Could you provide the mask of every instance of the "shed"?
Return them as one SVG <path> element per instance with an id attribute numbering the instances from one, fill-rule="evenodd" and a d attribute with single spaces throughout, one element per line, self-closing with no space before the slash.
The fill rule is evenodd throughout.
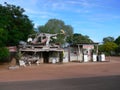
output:
<path id="1" fill-rule="evenodd" d="M 70 54 L 69 61 L 78 61 L 83 62 L 84 60 L 84 62 L 88 61 L 86 62 L 94 60 L 93 59 L 93 55 L 96 54 L 97 56 L 98 52 L 98 44 L 100 43 L 76 43 L 78 44 L 70 45 L 70 50 L 69 54 L 70 52 L 69 56 Z"/>

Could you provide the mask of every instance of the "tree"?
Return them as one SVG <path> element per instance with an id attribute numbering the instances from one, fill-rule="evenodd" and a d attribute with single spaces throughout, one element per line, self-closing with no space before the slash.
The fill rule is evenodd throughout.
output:
<path id="1" fill-rule="evenodd" d="M 7 43 L 7 37 L 8 33 L 3 29 L 0 28 L 0 62 L 5 62 L 6 61 L 5 58 L 6 60 L 9 56 L 9 52 L 7 48 L 5 46 L 4 48 L 6 41 Z"/>
<path id="2" fill-rule="evenodd" d="M 115 43 L 118 45 L 120 45 L 120 37 L 119 35 L 117 39 L 116 37 Z"/>
<path id="3" fill-rule="evenodd" d="M 118 36 L 115 41 L 115 42 L 118 46 L 119 47 L 115 49 L 117 50 L 115 50 L 117 55 L 120 55 L 120 36 Z"/>
<path id="4" fill-rule="evenodd" d="M 103 43 L 110 42 L 114 42 L 114 38 L 110 36 L 103 38 Z"/>
<path id="5" fill-rule="evenodd" d="M 105 52 L 103 45 L 99 45 L 98 47 L 98 51 L 101 52 Z"/>
<path id="6" fill-rule="evenodd" d="M 115 54 L 120 56 L 120 45 L 116 48 L 115 52 L 117 53 Z"/>
<path id="7" fill-rule="evenodd" d="M 67 25 L 61 20 L 55 19 L 52 19 L 48 20 L 48 21 L 45 25 L 41 26 L 38 27 L 39 32 L 42 33 L 48 33 L 53 34 L 58 33 L 57 39 L 54 41 L 57 43 L 61 42 L 60 43 L 60 44 L 64 44 L 66 39 L 64 38 L 71 36 L 73 34 L 73 30 L 72 26 L 68 25 Z M 59 34 L 61 31 L 61 29 L 63 29 L 65 33 L 65 35 Z"/>
<path id="8" fill-rule="evenodd" d="M 118 46 L 116 43 L 112 42 L 105 42 L 107 43 L 103 44 L 104 51 L 108 53 L 109 54 L 111 54 L 112 51 L 113 53 Z"/>
<path id="9" fill-rule="evenodd" d="M 90 43 L 94 42 L 90 39 L 89 38 L 88 36 L 85 36 L 81 34 L 76 33 L 74 34 L 73 35 L 73 36 L 67 39 L 71 40 L 69 41 L 73 43 L 71 44 L 84 43 Z"/>
<path id="10" fill-rule="evenodd" d="M 32 33 L 33 29 L 33 26 L 32 21 L 30 21 L 27 15 L 23 14 L 25 11 L 23 8 L 21 8 L 18 6 L 7 4 L 6 1 L 4 6 L 0 4 L 0 28 L 6 32 L 7 34 L 7 38 L 5 35 L 5 37 L 7 40 L 7 42 L 4 42 L 6 46 L 7 45 L 17 45 L 20 40 L 26 40 L 28 35 L 31 33 Z"/>
<path id="11" fill-rule="evenodd" d="M 7 41 L 8 32 L 7 32 L 3 29 L 0 28 L 0 47 L 6 46 L 5 45 L 5 44 Z"/>
<path id="12" fill-rule="evenodd" d="M 7 62 L 8 60 L 9 54 L 10 56 L 9 50 L 5 47 L 0 47 L 0 62 Z"/>

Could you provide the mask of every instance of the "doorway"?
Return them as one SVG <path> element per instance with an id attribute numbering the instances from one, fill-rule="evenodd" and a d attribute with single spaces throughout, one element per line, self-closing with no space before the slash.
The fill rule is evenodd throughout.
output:
<path id="1" fill-rule="evenodd" d="M 43 52 L 43 59 L 44 63 L 49 63 L 49 52 Z"/>

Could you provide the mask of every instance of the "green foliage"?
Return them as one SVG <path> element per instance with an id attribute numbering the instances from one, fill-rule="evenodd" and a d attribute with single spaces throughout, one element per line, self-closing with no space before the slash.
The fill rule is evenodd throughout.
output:
<path id="1" fill-rule="evenodd" d="M 17 52 L 15 58 L 18 60 L 20 60 L 23 55 L 21 52 Z"/>
<path id="2" fill-rule="evenodd" d="M 115 50 L 116 54 L 120 56 L 120 44 Z"/>
<path id="3" fill-rule="evenodd" d="M 109 53 L 110 55 L 112 51 L 116 51 L 115 50 L 118 46 L 116 43 L 112 42 L 105 42 L 107 43 L 103 44 L 104 51 Z"/>
<path id="4" fill-rule="evenodd" d="M 7 45 L 17 45 L 20 40 L 26 40 L 28 35 L 33 31 L 33 26 L 32 21 L 30 21 L 27 15 L 23 14 L 25 11 L 24 9 L 19 7 L 19 6 L 12 5 L 5 3 L 5 5 L 4 6 L 0 4 L 0 28 L 4 30 L 7 34 L 7 38 L 6 36 L 2 38 L 6 38 L 8 39 L 7 42 L 4 42 L 6 46 Z"/>
<path id="5" fill-rule="evenodd" d="M 106 42 L 103 46 L 105 51 L 109 51 L 107 52 L 115 50 L 117 48 L 117 44 L 116 44 L 113 42 Z"/>
<path id="6" fill-rule="evenodd" d="M 99 45 L 98 47 L 98 51 L 101 52 L 105 52 L 104 49 L 103 45 Z"/>
<path id="7" fill-rule="evenodd" d="M 7 37 L 8 33 L 9 32 L 7 32 L 3 29 L 0 28 L 0 47 L 3 47 L 4 46 L 8 39 Z"/>
<path id="8" fill-rule="evenodd" d="M 69 38 L 68 38 L 72 44 L 83 43 L 90 43 L 94 42 L 90 39 L 89 38 L 88 36 L 84 36 L 81 34 L 76 33 L 74 34 L 73 35 L 73 36 Z"/>
<path id="9" fill-rule="evenodd" d="M 66 24 L 61 20 L 55 19 L 50 19 L 45 25 L 41 26 L 38 27 L 39 32 L 42 33 L 49 33 L 53 34 L 58 33 L 57 39 L 55 41 L 56 43 L 60 43 L 61 44 L 65 43 L 65 38 L 71 36 L 73 34 L 73 30 L 72 26 L 68 25 L 64 25 Z M 63 29 L 65 31 L 65 35 L 60 34 L 61 32 L 60 30 Z"/>
<path id="10" fill-rule="evenodd" d="M 115 41 L 116 44 L 119 45 L 120 45 L 120 35 Z"/>
<path id="11" fill-rule="evenodd" d="M 63 21 L 61 20 L 55 19 L 51 19 L 43 26 L 39 26 L 38 28 L 39 32 L 46 33 L 52 33 L 52 34 L 56 33 L 60 33 L 60 31 L 62 28 L 65 32 L 65 36 L 60 34 L 56 37 L 58 37 L 56 41 L 54 42 L 60 42 L 61 44 L 65 43 L 65 42 L 74 44 L 79 43 L 90 43 L 94 42 L 90 39 L 89 38 L 88 36 L 84 36 L 80 34 L 76 33 L 77 34 L 73 34 L 73 28 L 69 25 L 65 25 Z"/>
<path id="12" fill-rule="evenodd" d="M 7 60 L 10 54 L 9 51 L 6 47 L 0 47 L 0 62 L 5 62 L 6 60 L 6 58 Z"/>
<path id="13" fill-rule="evenodd" d="M 103 43 L 112 42 L 114 42 L 114 38 L 110 36 L 103 38 Z"/>
<path id="14" fill-rule="evenodd" d="M 120 35 L 115 41 L 114 38 L 109 36 L 110 37 L 107 37 L 103 38 L 103 45 L 99 45 L 99 50 L 100 52 L 104 52 L 108 55 L 111 55 L 109 54 L 114 55 L 112 54 L 116 55 L 120 55 Z"/>

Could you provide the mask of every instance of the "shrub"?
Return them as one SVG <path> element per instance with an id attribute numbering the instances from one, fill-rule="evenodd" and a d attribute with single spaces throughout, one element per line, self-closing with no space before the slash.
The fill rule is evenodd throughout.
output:
<path id="1" fill-rule="evenodd" d="M 10 55 L 9 50 L 5 47 L 0 47 L 0 62 L 7 62 Z"/>

